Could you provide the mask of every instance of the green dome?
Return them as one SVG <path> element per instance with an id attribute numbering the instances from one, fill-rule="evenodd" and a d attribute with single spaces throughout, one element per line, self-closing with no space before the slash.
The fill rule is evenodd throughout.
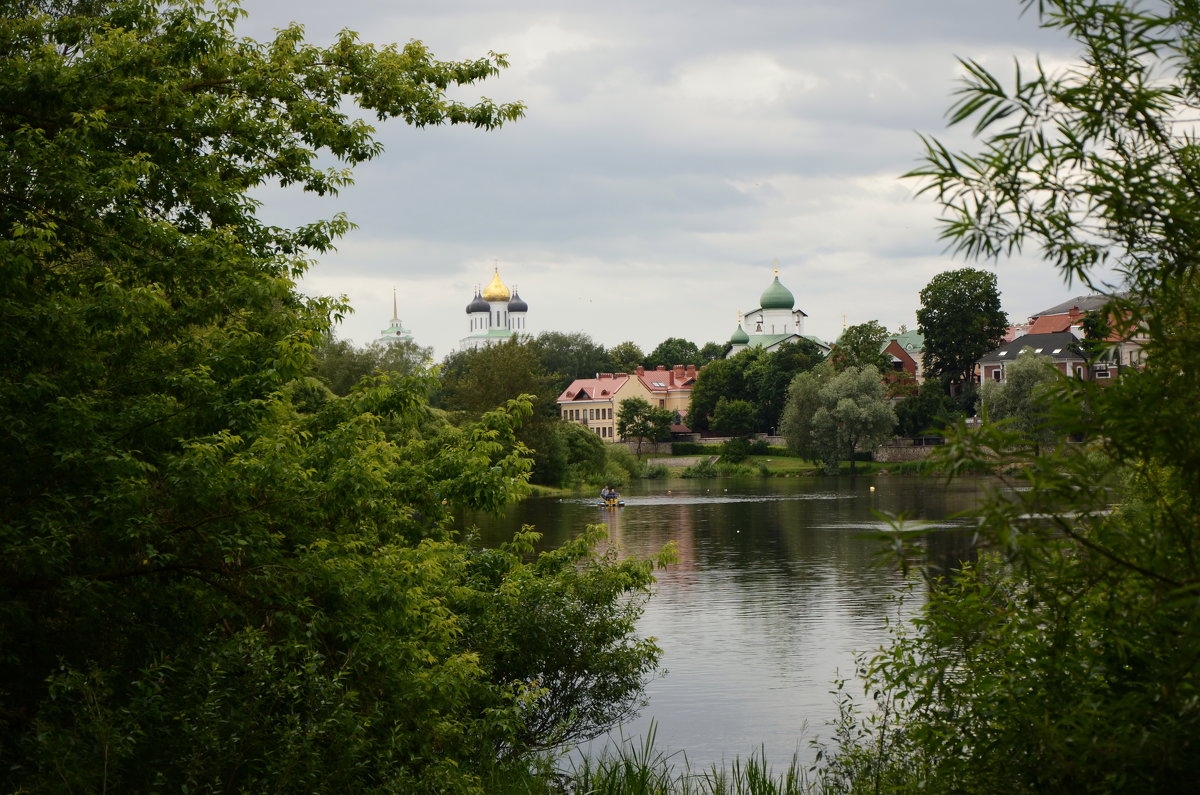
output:
<path id="1" fill-rule="evenodd" d="M 736 330 L 730 339 L 730 343 L 734 345 L 741 345 L 748 344 L 750 339 L 748 334 L 743 329 L 741 324 L 739 323 Z"/>
<path id="2" fill-rule="evenodd" d="M 780 283 L 777 271 L 773 283 L 762 293 L 759 306 L 763 309 L 781 309 L 792 310 L 795 302 L 793 294 Z"/>

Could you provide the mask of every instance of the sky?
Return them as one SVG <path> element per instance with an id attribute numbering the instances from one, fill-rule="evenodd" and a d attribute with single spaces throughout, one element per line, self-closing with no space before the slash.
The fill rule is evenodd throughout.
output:
<path id="1" fill-rule="evenodd" d="M 919 164 L 922 133 L 968 147 L 967 130 L 946 129 L 945 112 L 962 71 L 956 58 L 971 58 L 1006 76 L 1015 59 L 1065 64 L 1075 52 L 1059 32 L 1041 30 L 1016 0 L 667 0 L 656 2 L 421 0 L 387 3 L 370 0 L 243 0 L 248 16 L 237 32 L 262 40 L 292 21 L 303 25 L 311 42 L 322 43 L 344 28 L 377 45 L 420 39 L 441 59 L 473 59 L 494 51 L 506 54 L 511 65 L 500 76 L 456 92 L 456 98 L 525 102 L 526 117 L 492 132 L 457 126 L 413 129 L 398 120 L 374 124 L 385 152 L 355 170 L 355 183 L 330 200 L 274 188 L 259 192 L 265 219 L 293 226 L 344 211 L 358 227 L 321 258 L 300 285 L 308 294 L 346 295 L 354 310 L 338 330 L 339 336 L 364 345 L 390 323 L 394 292 L 401 321 L 440 360 L 469 332 L 465 307 L 498 266 L 501 279 L 528 303 L 528 331 L 583 332 L 607 348 L 629 339 L 648 352 L 668 337 L 724 343 L 772 280 L 774 267 L 807 316 L 805 332 L 833 341 L 844 326 L 876 320 L 890 329 L 915 328 L 920 291 L 938 272 L 969 266 L 994 270 L 1012 323 L 1082 292 L 1034 257 L 975 264 L 951 256 L 937 236 L 937 207 L 901 175 Z"/>

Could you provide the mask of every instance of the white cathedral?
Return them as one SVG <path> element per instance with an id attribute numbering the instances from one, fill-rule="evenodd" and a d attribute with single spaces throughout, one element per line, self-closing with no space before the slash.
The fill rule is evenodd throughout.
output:
<path id="1" fill-rule="evenodd" d="M 477 288 L 473 299 L 466 309 L 469 321 L 469 334 L 460 341 L 460 350 L 470 350 L 505 341 L 515 337 L 527 336 L 526 327 L 526 314 L 529 306 L 520 298 L 515 287 L 511 292 L 500 279 L 497 266 L 490 284 L 481 291 Z"/>

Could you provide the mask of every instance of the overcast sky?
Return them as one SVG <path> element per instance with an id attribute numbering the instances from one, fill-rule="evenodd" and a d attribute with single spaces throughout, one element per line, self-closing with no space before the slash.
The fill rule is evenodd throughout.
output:
<path id="1" fill-rule="evenodd" d="M 955 56 L 970 57 L 1008 75 L 1014 57 L 1060 63 L 1074 54 L 1060 34 L 1040 30 L 1015 0 L 612 1 L 353 0 L 247 0 L 242 34 L 260 38 L 294 20 L 318 43 L 347 27 L 375 44 L 421 39 L 442 59 L 476 58 L 491 50 L 507 54 L 512 67 L 464 94 L 526 103 L 527 117 L 494 132 L 445 127 L 414 130 L 397 121 L 376 125 L 386 153 L 356 170 L 356 184 L 333 199 L 312 200 L 281 189 L 262 193 L 268 220 L 293 224 L 343 211 L 359 226 L 309 274 L 301 286 L 312 293 L 348 296 L 355 310 L 338 333 L 359 343 L 371 341 L 388 323 L 395 288 L 404 325 L 440 359 L 467 333 L 466 305 L 498 264 L 502 279 L 529 304 L 528 330 L 582 331 L 606 347 L 630 339 L 648 351 L 669 336 L 722 343 L 734 332 L 739 313 L 754 309 L 775 268 L 808 317 L 806 331 L 832 341 L 846 324 L 877 320 L 890 328 L 914 327 L 919 291 L 936 273 L 968 264 L 950 257 L 937 239 L 936 207 L 899 176 L 919 162 L 919 131 L 965 142 L 964 133 L 945 130 L 945 110 L 960 72 Z M 1031 258 L 994 265 L 1005 309 L 1014 321 L 1077 294 L 1052 268 Z"/>

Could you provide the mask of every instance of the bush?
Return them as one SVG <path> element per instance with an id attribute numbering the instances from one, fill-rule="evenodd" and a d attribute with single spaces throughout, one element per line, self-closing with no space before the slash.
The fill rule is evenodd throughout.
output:
<path id="1" fill-rule="evenodd" d="M 710 458 L 705 459 L 695 464 L 684 469 L 680 476 L 684 478 L 715 478 L 719 474 L 716 466 Z"/>
<path id="2" fill-rule="evenodd" d="M 721 447 L 722 453 L 722 462 L 729 463 L 739 463 L 744 461 L 749 455 L 751 451 L 751 443 L 748 438 L 739 437 L 728 440 Z"/>

